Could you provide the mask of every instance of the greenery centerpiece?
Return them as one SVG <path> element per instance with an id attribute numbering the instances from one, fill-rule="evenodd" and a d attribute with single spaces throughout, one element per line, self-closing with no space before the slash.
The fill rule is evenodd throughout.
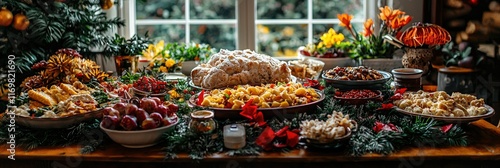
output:
<path id="1" fill-rule="evenodd" d="M 125 70 L 134 72 L 137 71 L 137 66 L 138 56 L 142 54 L 142 53 L 148 46 L 151 41 L 149 37 L 147 32 L 144 37 L 141 37 L 136 34 L 132 38 L 128 39 L 117 34 L 113 37 L 111 41 L 103 51 L 109 55 L 107 56 L 115 56 L 116 70 L 118 75 L 121 75 Z"/>
<path id="2" fill-rule="evenodd" d="M 180 62 L 181 62 L 181 70 L 184 75 L 189 76 L 192 69 L 198 65 L 200 63 L 202 63 L 209 59 L 210 56 L 215 53 L 215 49 L 211 48 L 209 44 L 190 43 L 186 44 L 182 43 L 170 43 L 166 45 L 166 49 L 171 58 Z"/>

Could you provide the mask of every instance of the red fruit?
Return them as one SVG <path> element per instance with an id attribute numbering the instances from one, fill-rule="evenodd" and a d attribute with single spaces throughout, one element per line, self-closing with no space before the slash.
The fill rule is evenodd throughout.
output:
<path id="1" fill-rule="evenodd" d="M 323 56 L 323 58 L 333 58 L 334 56 L 334 54 L 330 52 L 326 52 Z"/>
<path id="2" fill-rule="evenodd" d="M 146 112 L 150 113 L 154 112 L 155 108 L 156 110 L 157 105 L 156 101 L 152 99 L 148 98 L 142 98 L 140 102 L 140 108 L 143 108 Z"/>
<path id="3" fill-rule="evenodd" d="M 114 108 L 110 107 L 104 107 L 106 108 L 102 109 L 102 114 L 105 115 L 110 115 L 111 111 L 116 111 Z"/>
<path id="4" fill-rule="evenodd" d="M 147 118 L 143 121 L 142 122 L 141 127 L 143 128 L 141 129 L 145 129 L 144 130 L 157 128 L 157 124 L 156 124 L 155 120 L 154 120 L 151 118 Z"/>
<path id="5" fill-rule="evenodd" d="M 170 113 L 168 108 L 163 105 L 158 105 L 155 110 L 155 112 L 157 112 L 161 114 L 164 118 L 168 116 L 169 112 Z"/>
<path id="6" fill-rule="evenodd" d="M 158 105 L 164 104 L 163 103 L 160 98 L 156 97 L 152 97 L 148 99 L 153 99 L 157 104 Z"/>
<path id="7" fill-rule="evenodd" d="M 173 103 L 169 103 L 171 104 L 168 104 L 167 108 L 169 109 L 169 112 L 173 113 L 177 113 L 179 109 L 178 105 Z"/>
<path id="8" fill-rule="evenodd" d="M 164 118 L 162 121 L 162 125 L 164 126 L 168 126 L 177 122 L 175 118 L 175 120 L 173 120 L 170 118 Z"/>
<path id="9" fill-rule="evenodd" d="M 137 122 L 137 118 L 134 116 L 129 115 L 125 115 L 122 119 L 120 123 L 120 126 L 125 130 L 129 131 L 134 130 L 136 129 L 138 125 Z"/>
<path id="10" fill-rule="evenodd" d="M 119 118 L 120 119 L 121 119 L 121 115 L 122 116 L 119 111 L 118 111 L 113 108 L 114 109 L 110 111 L 109 114 L 111 116 L 115 116 Z"/>
<path id="11" fill-rule="evenodd" d="M 125 115 L 126 103 L 118 103 L 114 105 L 113 108 L 118 111 L 121 115 Z"/>
<path id="12" fill-rule="evenodd" d="M 125 114 L 128 115 L 135 115 L 135 113 L 138 109 L 138 107 L 134 104 L 128 104 L 126 105 Z"/>
<path id="13" fill-rule="evenodd" d="M 120 118 L 119 120 L 118 116 L 105 115 L 102 120 L 101 123 L 104 128 L 110 129 L 114 129 L 118 128 L 118 127 L 120 123 Z"/>
<path id="14" fill-rule="evenodd" d="M 168 117 L 169 119 L 175 123 L 178 121 L 178 116 L 174 113 L 172 116 Z"/>
<path id="15" fill-rule="evenodd" d="M 162 122 L 163 118 L 162 115 L 160 113 L 154 112 L 150 114 L 150 118 L 152 118 L 155 122 L 156 126 L 159 127 L 161 126 L 163 121 Z"/>
<path id="16" fill-rule="evenodd" d="M 149 117 L 149 115 L 144 109 L 140 108 L 139 109 L 135 111 L 135 115 L 137 119 L 138 124 L 139 123 L 142 123 L 145 119 Z"/>

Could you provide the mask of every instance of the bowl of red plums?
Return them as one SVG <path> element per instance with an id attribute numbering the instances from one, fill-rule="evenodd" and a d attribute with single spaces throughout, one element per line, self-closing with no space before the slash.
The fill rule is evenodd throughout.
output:
<path id="1" fill-rule="evenodd" d="M 103 109 L 103 118 L 100 124 L 100 128 L 115 142 L 120 144 L 125 147 L 130 148 L 143 148 L 156 145 L 160 140 L 162 134 L 174 129 L 179 120 L 176 114 L 179 108 L 176 104 L 167 101 L 163 101 L 156 97 L 152 97 L 148 98 L 143 98 L 136 103 L 118 103 Z"/>

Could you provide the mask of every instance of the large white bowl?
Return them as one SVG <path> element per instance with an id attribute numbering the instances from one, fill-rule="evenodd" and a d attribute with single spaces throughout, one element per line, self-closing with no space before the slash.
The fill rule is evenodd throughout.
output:
<path id="1" fill-rule="evenodd" d="M 125 147 L 130 148 L 143 148 L 153 146 L 159 142 L 161 137 L 163 133 L 173 130 L 179 122 L 177 119 L 177 122 L 168 126 L 165 126 L 153 129 L 145 130 L 126 131 L 122 130 L 113 130 L 105 128 L 100 123 L 100 128 L 105 131 L 106 134 L 115 142 L 120 144 Z"/>

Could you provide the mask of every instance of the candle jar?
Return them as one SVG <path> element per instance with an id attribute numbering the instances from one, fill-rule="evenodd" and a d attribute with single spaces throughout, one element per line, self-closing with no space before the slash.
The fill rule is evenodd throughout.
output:
<path id="1" fill-rule="evenodd" d="M 408 68 L 397 68 L 399 69 L 394 69 L 393 68 L 392 73 L 394 76 L 395 87 L 396 89 L 403 88 L 407 88 L 407 91 L 417 91 L 421 89 L 421 77 L 423 72 L 424 71 L 420 69 Z"/>
<path id="2" fill-rule="evenodd" d="M 216 129 L 216 123 L 214 119 L 213 120 L 214 114 L 212 111 L 206 110 L 198 110 L 200 111 L 195 111 L 191 113 L 191 119 L 189 123 L 189 128 L 194 132 L 199 133 L 208 134 L 212 132 Z"/>
<path id="3" fill-rule="evenodd" d="M 243 148 L 246 144 L 245 128 L 243 125 L 239 124 L 230 124 L 232 125 L 228 125 L 224 126 L 223 132 L 224 142 L 224 146 L 229 149 L 239 149 Z"/>

